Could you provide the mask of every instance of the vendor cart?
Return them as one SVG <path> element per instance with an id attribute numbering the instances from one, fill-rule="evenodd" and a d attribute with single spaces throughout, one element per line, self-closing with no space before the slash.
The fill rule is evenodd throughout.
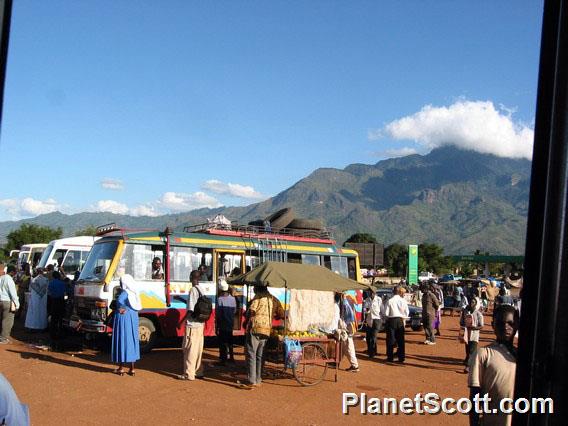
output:
<path id="1" fill-rule="evenodd" d="M 266 361 L 285 366 L 276 375 L 289 375 L 286 365 L 284 345 L 285 339 L 293 339 L 300 343 L 302 350 L 301 356 L 291 367 L 294 378 L 303 386 L 311 386 L 319 383 L 325 379 L 328 369 L 334 368 L 334 381 L 337 382 L 339 366 L 342 352 L 341 343 L 333 334 L 327 334 L 321 330 L 317 332 L 299 335 L 288 335 L 287 314 L 282 329 L 282 333 L 271 336 L 265 349 Z M 314 290 L 318 292 L 343 292 L 349 290 L 368 290 L 370 287 L 335 273 L 324 267 L 312 265 L 277 262 L 267 262 L 244 274 L 230 280 L 229 283 L 251 286 L 259 285 L 284 289 L 284 305 L 288 307 L 288 290 Z"/>
<path id="2" fill-rule="evenodd" d="M 332 336 L 319 336 L 317 337 L 305 337 L 295 338 L 300 344 L 302 348 L 302 355 L 300 360 L 296 364 L 291 367 L 291 373 L 299 384 L 306 386 L 312 386 L 317 384 L 324 380 L 327 374 L 328 369 L 332 368 L 334 371 L 334 381 L 337 382 L 338 378 L 338 370 L 341 357 L 341 343 Z M 282 375 L 289 374 L 286 364 L 284 346 L 284 338 L 281 336 L 270 338 L 266 350 L 266 361 L 283 365 Z"/>

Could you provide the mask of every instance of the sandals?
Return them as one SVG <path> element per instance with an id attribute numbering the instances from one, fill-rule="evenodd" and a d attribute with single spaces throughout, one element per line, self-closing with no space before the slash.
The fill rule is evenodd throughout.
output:
<path id="1" fill-rule="evenodd" d="M 176 376 L 176 377 L 178 380 L 191 381 L 191 380 L 187 375 L 183 374 L 181 375 Z"/>
<path id="2" fill-rule="evenodd" d="M 114 371 L 113 369 L 113 373 L 118 375 L 120 376 L 124 376 L 125 372 L 124 370 L 120 369 L 115 369 Z"/>
<path id="3" fill-rule="evenodd" d="M 128 375 L 133 376 L 135 376 L 135 372 L 134 370 L 130 370 L 128 373 Z"/>

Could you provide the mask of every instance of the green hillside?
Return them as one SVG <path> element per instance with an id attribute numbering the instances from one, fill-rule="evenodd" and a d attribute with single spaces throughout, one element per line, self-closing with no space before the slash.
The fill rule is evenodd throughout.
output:
<path id="1" fill-rule="evenodd" d="M 39 216 L 24 222 L 53 226 L 61 226 L 67 236 L 87 226 L 115 222 L 126 227 L 163 228 L 167 225 L 179 229 L 186 225 L 204 222 L 208 217 L 220 212 L 232 220 L 243 222 L 264 217 L 281 208 L 292 206 L 299 217 L 323 219 L 340 244 L 354 232 L 365 232 L 373 234 L 384 244 L 430 242 L 442 245 L 448 254 L 468 254 L 478 249 L 496 254 L 522 254 L 524 250 L 530 176 L 530 162 L 526 160 L 514 160 L 447 147 L 434 150 L 428 155 L 415 155 L 381 161 L 374 165 L 354 164 L 342 170 L 326 168 L 318 169 L 308 176 L 270 199 L 249 206 L 198 210 L 186 213 L 156 217 L 134 217 L 103 213 L 85 213 L 70 215 L 55 213 Z M 23 222 L 0 222 L 0 239 Z"/>

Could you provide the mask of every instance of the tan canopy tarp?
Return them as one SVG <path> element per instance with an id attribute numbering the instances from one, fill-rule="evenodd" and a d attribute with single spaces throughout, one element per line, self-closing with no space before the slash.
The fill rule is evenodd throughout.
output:
<path id="1" fill-rule="evenodd" d="M 259 285 L 279 288 L 300 289 L 341 292 L 354 289 L 363 290 L 371 288 L 366 285 L 344 277 L 331 271 L 327 268 L 315 265 L 275 262 L 267 262 L 244 274 L 229 280 L 227 283 L 241 285 Z"/>

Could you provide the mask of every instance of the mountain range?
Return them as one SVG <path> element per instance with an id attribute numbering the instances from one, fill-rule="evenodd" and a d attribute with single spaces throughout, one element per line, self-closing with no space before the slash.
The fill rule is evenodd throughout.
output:
<path id="1" fill-rule="evenodd" d="M 529 160 L 504 158 L 451 147 L 436 148 L 427 155 L 412 155 L 380 161 L 374 165 L 352 164 L 343 169 L 320 168 L 272 198 L 244 207 L 226 207 L 194 210 L 189 212 L 152 217 L 140 216 L 136 217 L 102 212 L 90 212 L 68 215 L 57 212 L 18 221 L 0 222 L 0 240 L 23 223 L 31 223 L 54 227 L 62 227 L 65 235 L 71 235 L 89 225 L 98 225 L 114 222 L 123 227 L 164 229 L 166 225 L 179 230 L 188 225 L 206 222 L 207 218 L 219 213 L 240 223 L 265 217 L 283 207 L 292 207 L 298 217 L 322 219 L 340 244 L 353 233 L 362 232 L 373 234 L 383 244 L 400 243 L 404 244 L 427 242 L 440 244 L 447 254 L 472 254 L 476 249 L 493 254 L 512 255 L 523 254 L 526 231 L 531 165 Z"/>

